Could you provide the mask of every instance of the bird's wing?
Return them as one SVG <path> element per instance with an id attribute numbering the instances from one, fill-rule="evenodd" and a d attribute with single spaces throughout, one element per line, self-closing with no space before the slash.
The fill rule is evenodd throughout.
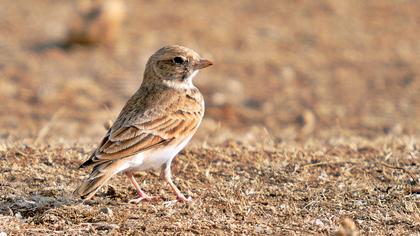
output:
<path id="1" fill-rule="evenodd" d="M 191 109 L 191 107 L 179 106 L 179 104 L 174 106 L 165 112 L 150 112 L 147 114 L 154 114 L 151 116 L 139 117 L 133 122 L 125 122 L 129 124 L 114 125 L 109 130 L 99 146 L 91 156 L 81 167 L 102 163 L 108 161 L 116 160 L 131 156 L 146 150 L 166 144 L 178 138 L 182 139 L 190 134 L 193 130 L 197 128 L 202 118 L 203 112 L 201 108 L 197 106 L 196 109 Z"/>

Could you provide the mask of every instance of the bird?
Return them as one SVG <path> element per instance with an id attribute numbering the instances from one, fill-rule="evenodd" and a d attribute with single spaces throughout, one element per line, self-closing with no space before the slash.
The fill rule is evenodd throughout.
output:
<path id="1" fill-rule="evenodd" d="M 78 7 L 77 15 L 72 16 L 69 22 L 69 28 L 67 35 L 66 41 L 64 44 L 67 48 L 75 44 L 84 45 L 93 45 L 102 44 L 110 46 L 114 44 L 120 35 L 121 27 L 126 17 L 126 6 L 124 1 L 118 0 L 104 0 L 102 1 L 96 1 L 82 2 Z"/>
<path id="2" fill-rule="evenodd" d="M 143 191 L 135 179 L 134 174 L 139 171 L 156 170 L 160 168 L 162 177 L 169 185 L 175 194 L 177 202 L 186 202 L 191 201 L 191 197 L 185 197 L 174 183 L 172 179 L 171 164 L 176 155 L 185 147 L 197 130 L 203 118 L 205 108 L 204 99 L 198 88 L 193 83 L 193 79 L 197 74 L 199 70 L 214 65 L 211 61 L 200 56 L 193 50 L 183 46 L 175 45 L 163 46 L 149 58 L 144 71 L 143 80 L 139 88 L 127 102 L 114 122 L 98 146 L 93 152 L 88 160 L 83 163 L 80 168 L 93 166 L 92 173 L 75 189 L 74 194 L 85 200 L 91 199 L 102 186 L 115 175 L 119 173 L 125 174 L 131 182 L 137 192 L 137 197 L 128 202 L 133 203 L 138 203 L 155 199 Z"/>

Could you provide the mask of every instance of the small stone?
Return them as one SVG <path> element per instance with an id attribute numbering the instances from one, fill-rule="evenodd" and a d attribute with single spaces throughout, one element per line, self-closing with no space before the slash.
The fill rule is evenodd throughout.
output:
<path id="1" fill-rule="evenodd" d="M 257 225 L 256 227 L 255 225 L 255 231 L 257 234 L 265 232 L 263 231 L 265 230 L 261 227 Z"/>
<path id="2" fill-rule="evenodd" d="M 22 219 L 23 218 L 20 212 L 17 212 L 15 215 L 16 218 L 18 219 Z"/>
<path id="3" fill-rule="evenodd" d="M 100 211 L 100 212 L 105 214 L 111 217 L 113 216 L 113 212 L 110 208 L 106 207 L 104 209 L 103 207 Z"/>
<path id="4" fill-rule="evenodd" d="M 314 224 L 320 227 L 323 227 L 324 225 L 325 224 L 321 221 L 323 220 L 317 219 L 314 221 Z"/>
<path id="5" fill-rule="evenodd" d="M 354 205 L 359 206 L 363 206 L 364 205 L 363 201 L 359 200 L 356 200 L 354 203 Z"/>

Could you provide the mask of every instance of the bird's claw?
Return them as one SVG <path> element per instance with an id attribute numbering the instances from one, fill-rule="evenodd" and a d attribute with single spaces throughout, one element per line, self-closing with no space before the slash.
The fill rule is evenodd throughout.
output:
<path id="1" fill-rule="evenodd" d="M 177 198 L 177 202 L 190 202 L 192 201 L 192 197 L 190 196 L 189 195 L 187 199 L 186 197 L 182 195 L 178 195 Z"/>
<path id="2" fill-rule="evenodd" d="M 168 201 L 164 202 L 164 206 L 166 207 L 170 207 L 176 204 L 177 203 L 185 203 L 192 202 L 192 199 L 190 195 L 187 199 L 185 196 L 178 195 L 176 200 Z"/>
<path id="3" fill-rule="evenodd" d="M 150 201 L 154 199 L 154 197 L 148 196 L 142 196 L 137 198 L 136 198 L 129 201 L 130 204 L 139 204 L 141 202 L 146 201 Z"/>

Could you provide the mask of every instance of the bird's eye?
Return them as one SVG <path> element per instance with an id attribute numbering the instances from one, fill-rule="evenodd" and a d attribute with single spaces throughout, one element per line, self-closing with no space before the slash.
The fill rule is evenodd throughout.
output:
<path id="1" fill-rule="evenodd" d="M 172 59 L 173 63 L 181 65 L 181 64 L 185 64 L 183 63 L 187 60 L 182 57 L 176 57 Z"/>

